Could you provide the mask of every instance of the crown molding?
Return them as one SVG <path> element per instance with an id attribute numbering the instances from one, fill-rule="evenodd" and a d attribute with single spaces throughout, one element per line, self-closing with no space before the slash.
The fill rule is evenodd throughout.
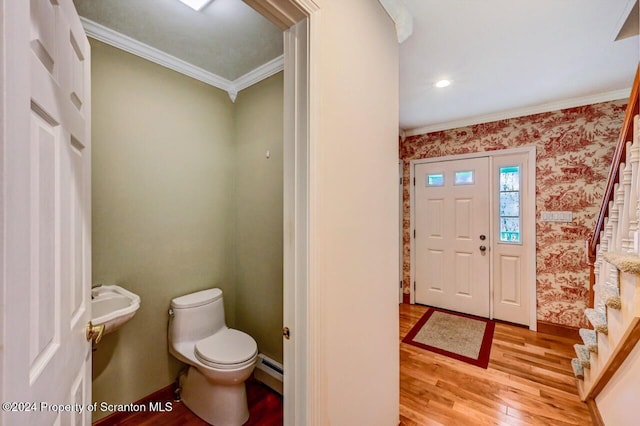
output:
<path id="1" fill-rule="evenodd" d="M 574 98 L 543 104 L 527 107 L 514 109 L 491 114 L 477 116 L 429 125 L 417 128 L 405 130 L 405 136 L 414 136 L 433 132 L 453 129 L 468 126 L 526 116 L 554 111 L 581 106 L 628 98 L 632 88 L 627 88 L 598 94 Z"/>
<path id="2" fill-rule="evenodd" d="M 233 83 L 228 80 L 166 53 L 95 22 L 81 17 L 82 24 L 88 36 L 105 43 L 160 65 L 191 77 L 220 89 L 227 91 L 232 88 Z"/>
<path id="3" fill-rule="evenodd" d="M 380 3 L 394 22 L 397 35 L 398 43 L 402 43 L 412 35 L 413 31 L 413 18 L 408 9 L 400 0 L 379 0 Z"/>
<path id="4" fill-rule="evenodd" d="M 238 92 L 259 82 L 279 72 L 284 70 L 284 55 L 280 55 L 280 56 L 260 66 L 238 78 L 232 82 L 233 85 Z"/>
<path id="5" fill-rule="evenodd" d="M 134 39 L 88 19 L 81 17 L 81 21 L 87 35 L 97 40 L 185 75 L 227 92 L 232 102 L 235 102 L 238 92 L 284 69 L 284 59 L 283 55 L 255 69 L 233 81 L 224 78 Z"/>

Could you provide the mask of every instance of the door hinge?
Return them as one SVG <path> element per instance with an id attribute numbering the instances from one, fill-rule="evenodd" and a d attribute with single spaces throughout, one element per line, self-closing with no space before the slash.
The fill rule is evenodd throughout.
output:
<path id="1" fill-rule="evenodd" d="M 285 339 L 289 340 L 290 338 L 290 330 L 289 328 L 285 326 L 283 329 L 283 335 Z"/>
<path id="2" fill-rule="evenodd" d="M 413 184 L 415 187 L 416 181 L 415 176 L 413 179 Z"/>
<path id="3" fill-rule="evenodd" d="M 401 177 L 400 176 L 399 181 L 400 185 L 404 184 L 403 183 L 403 178 Z"/>
<path id="4" fill-rule="evenodd" d="M 413 284 L 413 290 L 415 294 L 416 288 L 416 281 L 414 281 Z"/>
<path id="5" fill-rule="evenodd" d="M 416 236 L 416 231 L 414 228 L 413 233 L 413 237 L 415 240 Z"/>
<path id="6" fill-rule="evenodd" d="M 404 281 L 400 280 L 400 288 L 403 288 L 403 282 Z"/>

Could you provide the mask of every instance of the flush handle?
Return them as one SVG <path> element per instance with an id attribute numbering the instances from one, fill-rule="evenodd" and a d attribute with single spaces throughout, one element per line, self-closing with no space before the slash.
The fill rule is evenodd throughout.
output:
<path id="1" fill-rule="evenodd" d="M 97 325 L 93 325 L 90 320 L 87 325 L 86 330 L 85 336 L 87 341 L 91 341 L 95 344 L 99 343 L 103 336 L 105 328 L 104 324 Z"/>
<path id="2" fill-rule="evenodd" d="M 289 340 L 290 338 L 290 330 L 289 328 L 285 326 L 283 329 L 283 335 L 285 339 Z"/>

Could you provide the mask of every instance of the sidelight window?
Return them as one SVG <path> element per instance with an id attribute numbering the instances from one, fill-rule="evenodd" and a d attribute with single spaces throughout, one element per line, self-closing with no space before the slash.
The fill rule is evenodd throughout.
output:
<path id="1" fill-rule="evenodd" d="M 522 223 L 521 219 L 520 186 L 521 179 L 520 166 L 510 166 L 506 167 L 500 167 L 499 172 L 499 212 L 500 234 L 499 241 L 505 243 L 521 243 L 521 227 Z"/>

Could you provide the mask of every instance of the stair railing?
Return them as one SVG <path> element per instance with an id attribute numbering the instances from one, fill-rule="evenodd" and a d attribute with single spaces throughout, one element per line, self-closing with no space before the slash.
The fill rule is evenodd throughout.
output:
<path id="1" fill-rule="evenodd" d="M 579 330 L 584 344 L 574 344 L 577 357 L 572 360 L 572 366 L 577 379 L 578 389 L 581 399 L 596 407 L 595 398 L 609 383 L 631 351 L 640 341 L 640 294 L 635 290 L 640 283 L 640 264 L 637 243 L 640 220 L 640 102 L 639 97 L 640 69 L 639 64 L 609 172 L 604 194 L 594 230 L 586 245 L 590 269 L 589 306 L 584 312 L 592 328 Z M 623 302 L 626 307 L 622 309 Z"/>
<path id="2" fill-rule="evenodd" d="M 631 183 L 633 169 L 626 172 L 628 176 L 626 183 L 623 176 L 625 170 L 621 170 L 621 161 L 626 158 L 627 142 L 633 139 L 634 117 L 640 112 L 639 94 L 640 64 L 636 73 L 623 123 L 614 154 L 598 217 L 593 231 L 586 243 L 587 255 L 590 267 L 589 306 L 594 306 L 594 287 L 596 280 L 596 268 L 600 274 L 606 273 L 609 268 L 596 267 L 596 259 L 598 248 L 604 234 L 609 232 L 617 246 L 609 249 L 623 249 L 623 242 L 617 237 L 621 234 L 617 230 L 634 228 L 638 230 L 639 225 L 635 218 L 624 215 L 620 219 L 619 214 L 619 206 L 613 204 L 617 190 L 624 191 L 623 185 Z M 616 219 L 616 227 L 608 230 L 606 225 L 607 219 Z M 632 248 L 634 242 L 627 239 L 624 244 L 625 249 Z M 637 200 L 628 200 L 635 203 Z M 635 170 L 636 176 L 639 171 Z"/>

